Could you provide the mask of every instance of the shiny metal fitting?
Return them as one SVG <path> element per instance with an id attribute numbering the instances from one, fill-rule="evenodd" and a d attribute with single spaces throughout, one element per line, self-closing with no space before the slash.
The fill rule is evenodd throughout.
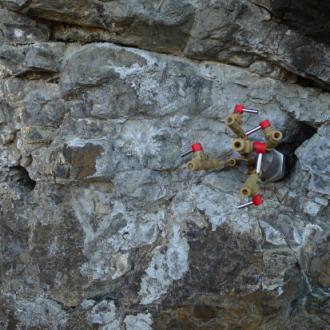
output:
<path id="1" fill-rule="evenodd" d="M 284 178 L 287 174 L 288 170 L 286 162 L 286 157 L 280 152 L 274 149 L 264 154 L 263 153 L 260 169 L 260 177 L 262 181 L 273 182 L 279 181 Z M 256 161 L 257 163 L 257 156 Z"/>

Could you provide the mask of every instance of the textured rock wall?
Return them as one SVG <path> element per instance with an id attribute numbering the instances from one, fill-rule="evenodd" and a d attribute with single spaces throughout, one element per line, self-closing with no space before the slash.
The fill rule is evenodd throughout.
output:
<path id="1" fill-rule="evenodd" d="M 116 329 L 136 330 L 163 329 L 326 329 L 330 322 L 329 198 L 330 194 L 329 162 L 330 52 L 326 23 L 329 18 L 329 6 L 318 1 L 238 0 L 79 1 L 1 0 L 0 5 L 0 277 L 0 329 Z M 290 156 L 292 163 L 290 174 L 284 181 L 263 186 L 264 206 L 241 211 L 234 209 L 240 200 L 238 189 L 246 177 L 244 168 L 232 171 L 189 173 L 183 169 L 180 154 L 188 150 L 192 142 L 201 141 L 211 156 L 219 158 L 228 155 L 232 136 L 224 124 L 224 118 L 238 101 L 259 108 L 261 118 L 268 118 L 285 136 L 280 149 Z M 246 129 L 253 128 L 258 120 L 252 116 L 246 116 Z"/>

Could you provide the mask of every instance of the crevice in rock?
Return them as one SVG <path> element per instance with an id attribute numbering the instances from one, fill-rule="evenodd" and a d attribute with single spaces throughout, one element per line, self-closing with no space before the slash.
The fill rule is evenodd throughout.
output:
<path id="1" fill-rule="evenodd" d="M 31 69 L 31 70 L 23 72 L 24 73 L 19 73 L 15 75 L 13 75 L 14 78 L 18 78 L 28 80 L 40 80 L 44 81 L 48 83 L 58 83 L 59 81 L 59 73 L 52 72 L 48 72 L 36 69 L 34 70 Z"/>
<path id="2" fill-rule="evenodd" d="M 32 0 L 26 0 L 26 2 L 20 7 L 20 11 L 23 13 L 26 13 L 29 9 L 30 5 L 32 4 Z"/>
<path id="3" fill-rule="evenodd" d="M 30 177 L 28 172 L 24 167 L 20 166 L 15 166 L 10 168 L 10 180 L 13 184 L 19 188 L 24 191 L 33 191 L 36 185 L 36 181 L 32 180 Z"/>
<path id="4" fill-rule="evenodd" d="M 30 15 L 28 16 L 39 21 L 49 26 L 51 32 L 49 40 L 51 42 L 64 42 L 67 44 L 71 44 L 84 45 L 92 43 L 106 43 L 108 42 L 118 46 L 148 51 L 158 54 L 179 56 L 180 57 L 199 62 L 208 61 L 213 61 L 212 59 L 196 56 L 188 56 L 179 49 L 177 51 L 169 50 L 168 52 L 163 50 L 162 51 L 148 47 L 140 47 L 134 43 L 125 42 L 117 40 L 115 36 L 107 29 L 100 27 L 86 26 L 74 24 L 70 24 L 66 22 L 54 21 L 48 20 L 44 18 L 34 17 Z M 329 93 L 330 87 L 313 77 L 304 77 L 297 72 L 278 62 L 273 62 L 266 58 L 264 60 L 270 63 L 277 65 L 285 71 L 289 73 L 297 76 L 297 81 L 293 83 L 301 86 L 318 88 Z M 72 32 L 75 38 L 64 35 L 67 29 L 72 29 Z M 227 62 L 229 61 L 217 61 L 215 62 L 235 66 L 240 66 Z M 258 54 L 252 54 L 258 59 L 263 59 L 263 57 Z M 255 3 L 256 7 L 260 5 Z M 268 8 L 262 6 L 265 10 Z M 276 78 L 273 79 L 282 80 Z"/>
<path id="5" fill-rule="evenodd" d="M 293 0 L 289 1 L 277 0 L 272 0 L 269 9 L 273 15 L 279 18 L 283 24 L 308 36 L 325 43 L 329 43 L 329 37 L 328 39 L 329 29 L 328 20 L 330 10 L 330 6 L 328 2 L 322 2 L 322 6 L 319 0 Z"/>
<path id="6" fill-rule="evenodd" d="M 200 58 L 197 56 L 187 54 L 183 54 L 182 49 L 171 48 L 167 51 L 163 48 L 159 49 L 147 46 L 141 47 L 135 43 L 125 42 L 119 41 L 119 34 L 116 38 L 116 32 L 112 32 L 108 29 L 100 25 L 97 26 L 66 22 L 61 21 L 61 17 L 38 17 L 37 13 L 29 11 L 30 0 L 28 0 L 17 12 L 25 15 L 39 22 L 47 25 L 51 31 L 49 41 L 81 44 L 85 44 L 97 42 L 110 42 L 120 46 L 135 48 L 161 54 L 171 54 L 198 61 L 208 59 Z M 286 3 L 280 0 L 265 3 L 261 1 L 256 0 L 251 4 L 266 11 L 282 24 L 294 23 L 295 24 L 305 17 L 304 15 L 310 15 L 310 13 L 304 11 L 304 6 L 295 1 Z M 297 84 L 303 86 L 320 88 L 325 91 L 330 91 L 330 86 L 323 82 L 312 76 L 308 77 L 303 77 L 301 73 L 297 72 L 278 62 L 275 63 L 290 73 L 298 75 L 298 79 Z M 293 8 L 297 8 L 298 13 L 302 15 L 298 17 L 296 23 L 292 13 Z M 311 30 L 315 25 L 315 17 L 311 16 L 313 19 L 311 26 L 306 23 Z M 315 9 L 311 4 L 305 4 L 305 7 Z M 317 35 L 312 34 L 312 38 L 317 40 Z M 283 8 L 288 9 L 288 15 Z M 259 54 L 253 54 L 258 58 Z M 8 8 L 10 9 L 15 12 L 14 8 Z M 219 61 L 219 63 L 228 63 Z M 324 15 L 321 11 L 322 18 Z M 321 41 L 324 42 L 323 36 Z"/>
<path id="7" fill-rule="evenodd" d="M 204 60 L 197 57 L 188 57 L 181 53 L 181 50 L 175 51 L 171 51 L 159 50 L 147 47 L 144 48 L 140 47 L 134 43 L 128 43 L 116 40 L 110 33 L 108 30 L 99 27 L 95 28 L 92 27 L 82 26 L 59 22 L 51 22 L 52 28 L 50 42 L 63 42 L 67 44 L 76 44 L 81 46 L 96 43 L 110 43 L 120 47 L 126 47 L 134 49 L 151 52 L 156 54 L 165 55 L 170 55 L 177 56 L 191 60 L 201 62 Z M 79 39 L 75 39 L 68 37 L 61 37 L 57 36 L 54 26 L 58 26 L 57 25 L 61 28 L 70 27 L 79 30 L 83 33 L 91 33 L 84 38 Z M 92 33 L 100 34 L 104 36 L 102 37 L 98 34 L 95 38 Z M 222 61 L 217 63 L 223 63 Z"/>
<path id="8" fill-rule="evenodd" d="M 290 139 L 294 141 L 295 142 L 284 142 L 279 145 L 276 149 L 285 155 L 287 163 L 286 163 L 288 170 L 288 175 L 289 175 L 291 171 L 295 166 L 297 159 L 296 155 L 295 154 L 295 150 L 302 145 L 305 141 L 309 139 L 317 132 L 317 128 L 302 122 L 300 122 L 297 124 L 299 128 L 297 132 L 293 138 Z"/>
<path id="9" fill-rule="evenodd" d="M 307 87 L 316 88 L 329 92 L 330 91 L 330 87 L 325 85 L 318 81 L 304 77 L 297 75 L 297 80 L 295 84 L 299 85 L 303 87 Z"/>
<path id="10" fill-rule="evenodd" d="M 47 298 L 52 301 L 61 306 L 62 310 L 63 310 L 69 314 L 71 314 L 75 312 L 80 308 L 80 304 L 70 305 L 72 306 L 66 306 L 63 302 L 52 297 Z"/>

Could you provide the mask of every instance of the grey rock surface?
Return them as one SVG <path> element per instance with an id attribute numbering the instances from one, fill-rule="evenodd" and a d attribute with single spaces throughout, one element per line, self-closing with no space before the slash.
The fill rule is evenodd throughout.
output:
<path id="1" fill-rule="evenodd" d="M 309 8 L 292 1 L 286 5 L 278 1 L 142 1 L 39 1 L 9 0 L 0 3 L 0 328 L 5 329 L 261 329 L 326 329 L 330 323 L 329 200 L 329 120 L 330 95 L 328 91 L 329 44 L 325 37 L 316 37 L 317 25 L 302 26 L 301 21 Z M 241 211 L 235 208 L 242 201 L 238 191 L 247 176 L 243 165 L 236 170 L 188 172 L 180 155 L 188 150 L 193 142 L 201 142 L 210 157 L 222 159 L 230 153 L 232 136 L 225 126 L 225 117 L 237 102 L 259 109 L 259 118 L 249 114 L 244 117 L 244 129 L 252 129 L 264 117 L 285 134 L 279 149 L 290 158 L 290 173 L 282 182 L 263 184 L 264 206 Z"/>
<path id="2" fill-rule="evenodd" d="M 302 167 L 307 170 L 311 173 L 311 180 L 309 186 L 310 191 L 323 194 L 330 195 L 330 183 L 329 179 L 330 175 L 330 171 L 328 159 L 330 151 L 330 143 L 329 139 L 330 133 L 330 127 L 327 125 L 320 128 L 317 134 L 316 134 L 302 146 L 297 150 L 297 154 L 301 161 Z"/>
<path id="3" fill-rule="evenodd" d="M 248 66 L 257 60 L 266 59 L 302 77 L 306 77 L 329 89 L 329 43 L 323 37 L 316 37 L 320 28 L 327 25 L 321 23 L 329 12 L 328 5 L 321 9 L 317 0 L 299 4 L 297 0 L 286 4 L 278 0 L 269 1 L 231 0 L 210 0 L 199 2 L 195 0 L 174 1 L 168 0 L 147 1 L 143 0 L 129 2 L 120 0 L 108 1 L 85 0 L 81 1 L 6 1 L 2 0 L 0 4 L 7 8 L 51 22 L 55 22 L 54 33 L 59 40 L 104 41 L 112 41 L 160 52 L 183 54 L 191 58 L 215 60 L 242 66 Z M 293 15 L 297 10 L 297 16 Z"/>
<path id="4" fill-rule="evenodd" d="M 48 41 L 50 36 L 50 31 L 49 27 L 45 24 L 15 12 L 0 8 L 0 27 L 1 31 L 0 36 L 0 41 L 3 43 L 16 44 L 14 45 L 23 44 L 31 44 L 37 42 Z M 0 4 L 2 6 L 2 0 Z"/>

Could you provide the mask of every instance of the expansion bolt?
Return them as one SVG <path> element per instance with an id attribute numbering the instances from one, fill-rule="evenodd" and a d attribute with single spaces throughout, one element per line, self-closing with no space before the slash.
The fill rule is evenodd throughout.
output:
<path id="1" fill-rule="evenodd" d="M 246 135 L 247 136 L 248 136 L 262 129 L 263 130 L 271 126 L 271 125 L 270 121 L 266 119 L 266 120 L 261 121 L 257 127 L 245 133 Z"/>
<path id="2" fill-rule="evenodd" d="M 242 114 L 244 112 L 249 113 L 258 114 L 258 110 L 254 109 L 251 109 L 245 108 L 243 104 L 236 104 L 234 108 L 233 113 Z"/>
<path id="3" fill-rule="evenodd" d="M 240 205 L 236 208 L 241 209 L 252 205 L 257 206 L 261 206 L 259 205 L 263 204 L 263 200 L 261 195 L 260 194 L 256 194 L 258 195 L 253 196 L 250 202 L 243 204 Z"/>
<path id="4" fill-rule="evenodd" d="M 187 156 L 192 153 L 198 152 L 199 151 L 203 151 L 203 148 L 201 144 L 200 143 L 196 143 L 192 145 L 191 149 L 192 150 L 181 155 L 182 158 Z"/>

